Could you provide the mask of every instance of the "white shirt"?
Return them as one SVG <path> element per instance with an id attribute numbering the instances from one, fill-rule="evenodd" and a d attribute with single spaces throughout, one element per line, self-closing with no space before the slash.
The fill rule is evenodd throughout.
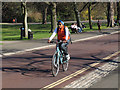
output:
<path id="1" fill-rule="evenodd" d="M 77 29 L 77 25 L 71 25 L 71 28 Z"/>

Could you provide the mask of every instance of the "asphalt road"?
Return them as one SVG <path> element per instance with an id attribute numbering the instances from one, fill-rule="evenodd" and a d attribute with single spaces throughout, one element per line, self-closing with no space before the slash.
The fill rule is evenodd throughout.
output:
<path id="1" fill-rule="evenodd" d="M 114 34 L 112 35 L 105 36 L 98 38 L 74 43 L 69 45 L 69 52 L 71 56 L 71 59 L 69 63 L 69 67 L 68 71 L 64 72 L 63 72 L 61 68 L 60 71 L 57 77 L 53 77 L 51 73 L 51 60 L 53 53 L 54 55 L 55 47 L 38 50 L 24 53 L 23 54 L 19 54 L 3 57 L 2 68 L 2 87 L 5 88 L 41 88 L 46 86 L 75 72 L 82 69 L 83 68 L 90 65 L 91 64 L 99 61 L 101 64 L 84 72 L 79 75 L 76 76 L 71 79 L 67 80 L 64 82 L 56 86 L 55 87 L 55 88 L 59 88 L 63 87 L 73 81 L 76 80 L 82 76 L 85 75 L 94 70 L 99 66 L 105 64 L 103 63 L 107 63 L 102 59 L 118 51 L 118 34 Z M 108 60 L 110 62 L 114 59 L 112 58 Z"/>

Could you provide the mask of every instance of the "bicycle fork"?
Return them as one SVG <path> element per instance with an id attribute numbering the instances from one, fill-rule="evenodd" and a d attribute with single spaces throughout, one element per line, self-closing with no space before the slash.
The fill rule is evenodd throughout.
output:
<path id="1" fill-rule="evenodd" d="M 57 53 L 56 60 L 54 62 L 54 66 L 57 67 L 58 67 L 59 63 L 59 60 L 60 56 L 58 52 Z"/>

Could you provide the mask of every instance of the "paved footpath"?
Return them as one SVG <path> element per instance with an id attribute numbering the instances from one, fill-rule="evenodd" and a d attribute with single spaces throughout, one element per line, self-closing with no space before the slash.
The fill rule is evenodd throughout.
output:
<path id="1" fill-rule="evenodd" d="M 2 51 L 2 55 L 11 55 L 17 53 L 22 53 L 20 52 L 35 50 L 51 46 L 54 46 L 54 44 L 51 44 L 47 43 L 48 38 L 44 38 L 46 39 L 32 40 L 18 41 L 3 41 L 2 44 L 3 42 Z M 97 31 L 92 32 L 94 31 L 91 32 L 85 32 L 78 34 L 73 34 L 71 35 L 72 39 L 73 42 L 78 40 L 81 41 L 79 40 L 83 40 L 87 39 L 86 40 L 90 38 L 90 37 L 94 38 L 95 37 L 96 39 L 96 36 L 100 36 L 109 34 L 113 32 L 119 31 L 118 27 L 114 27 L 116 28 L 111 28 L 103 30 L 102 31 L 104 32 L 100 33 Z"/>

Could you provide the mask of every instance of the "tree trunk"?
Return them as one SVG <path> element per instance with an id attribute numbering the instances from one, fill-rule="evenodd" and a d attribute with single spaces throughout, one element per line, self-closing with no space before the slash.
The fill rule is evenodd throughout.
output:
<path id="1" fill-rule="evenodd" d="M 91 18 L 91 3 L 89 3 L 88 8 L 88 12 L 89 24 L 90 29 L 92 29 L 92 25 Z"/>
<path id="2" fill-rule="evenodd" d="M 25 37 L 28 37 L 28 30 L 27 17 L 27 13 L 26 2 L 22 2 L 23 15 L 23 26 L 25 30 Z"/>
<path id="3" fill-rule="evenodd" d="M 108 2 L 107 5 L 107 12 L 108 10 L 107 15 L 107 27 L 111 26 L 110 25 L 110 2 Z"/>
<path id="4" fill-rule="evenodd" d="M 80 19 L 80 15 L 75 1 L 74 5 L 74 9 L 77 22 L 77 26 L 80 27 L 81 27 Z"/>
<path id="5" fill-rule="evenodd" d="M 53 32 L 53 30 L 57 27 L 56 16 L 56 3 L 51 3 L 51 31 L 49 32 Z"/>
<path id="6" fill-rule="evenodd" d="M 114 2 L 110 2 L 110 27 L 113 27 L 114 25 Z"/>
<path id="7" fill-rule="evenodd" d="M 45 5 L 43 12 L 43 19 L 42 24 L 46 24 L 47 22 L 47 11 L 48 7 L 46 6 Z"/>
<path id="8" fill-rule="evenodd" d="M 117 2 L 117 21 L 119 21 L 120 19 L 120 2 Z"/>

